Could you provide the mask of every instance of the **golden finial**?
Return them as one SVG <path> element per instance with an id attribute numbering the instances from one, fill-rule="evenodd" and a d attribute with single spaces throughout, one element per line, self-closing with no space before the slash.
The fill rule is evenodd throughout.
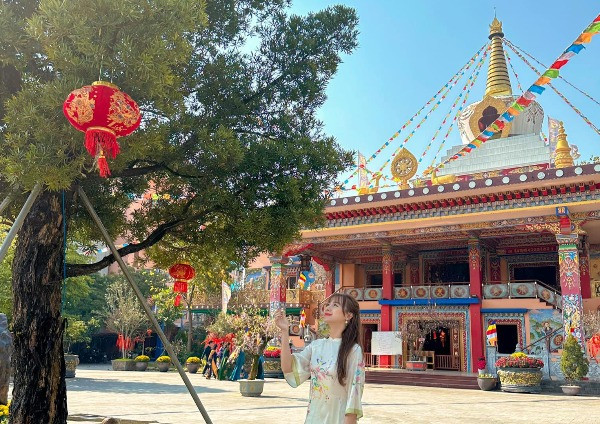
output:
<path id="1" fill-rule="evenodd" d="M 560 121 L 559 126 L 554 162 L 556 168 L 561 168 L 570 167 L 574 165 L 574 160 L 571 154 L 571 149 L 568 143 L 567 139 L 567 135 L 565 131 L 564 126 L 562 121 Z"/>
<path id="2" fill-rule="evenodd" d="M 489 38 L 492 38 L 493 35 L 499 34 L 501 38 L 502 36 L 503 38 L 502 26 L 502 22 L 498 20 L 496 16 L 495 15 L 494 19 L 489 27 L 490 27 L 490 33 Z"/>

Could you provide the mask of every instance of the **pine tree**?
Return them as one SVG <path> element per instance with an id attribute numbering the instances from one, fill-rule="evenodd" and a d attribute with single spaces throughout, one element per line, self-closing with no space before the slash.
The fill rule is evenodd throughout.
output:
<path id="1" fill-rule="evenodd" d="M 351 154 L 342 150 L 333 137 L 325 135 L 316 112 L 326 99 L 325 90 L 345 54 L 351 53 L 357 44 L 357 17 L 353 9 L 338 5 L 303 17 L 288 14 L 289 0 L 68 0 L 13 0 L 0 2 L 0 187 L 3 197 L 17 185 L 21 194 L 5 213 L 10 220 L 34 183 L 43 183 L 44 191 L 35 202 L 18 235 L 12 269 L 14 360 L 15 371 L 11 423 L 65 424 L 67 412 L 61 307 L 65 237 L 84 246 L 95 246 L 102 238 L 76 197 L 76 187 L 83 187 L 112 236 L 125 235 L 131 243 L 119 251 L 124 256 L 144 250 L 158 259 L 185 250 L 215 251 L 228 260 L 243 261 L 262 251 L 276 251 L 299 235 L 300 228 L 319 226 L 327 197 L 323 191 L 334 185 L 338 174 L 351 163 Z M 112 178 L 100 179 L 83 146 L 83 136 L 66 122 L 60 107 L 70 91 L 100 79 L 115 83 L 139 104 L 145 117 L 140 130 L 121 140 L 122 154 L 111 164 Z M 112 254 L 92 264 L 67 263 L 67 276 L 85 275 L 101 270 L 115 261 Z M 133 198 L 150 190 L 165 196 L 143 202 L 131 216 L 126 213 Z"/>
<path id="2" fill-rule="evenodd" d="M 584 355 L 584 353 L 577 339 L 571 334 L 569 334 L 564 344 L 560 364 L 562 372 L 568 382 L 573 382 L 581 379 L 587 375 L 589 368 L 589 363 L 587 359 Z"/>

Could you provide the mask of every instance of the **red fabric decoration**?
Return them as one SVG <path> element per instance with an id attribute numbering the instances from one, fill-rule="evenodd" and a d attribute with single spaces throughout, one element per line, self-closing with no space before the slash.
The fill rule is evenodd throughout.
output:
<path id="1" fill-rule="evenodd" d="M 125 93 L 119 90 L 117 86 L 108 82 L 98 81 L 90 85 L 77 89 L 70 93 L 63 105 L 63 112 L 68 121 L 78 130 L 85 133 L 85 146 L 89 154 L 95 158 L 101 177 L 106 177 L 110 175 L 110 171 L 106 157 L 115 159 L 120 150 L 117 138 L 129 135 L 139 127 L 141 120 L 141 115 L 138 105 Z"/>
<path id="2" fill-rule="evenodd" d="M 174 302 L 174 306 L 180 306 L 181 302 L 181 296 L 179 293 L 175 298 Z"/>
<path id="3" fill-rule="evenodd" d="M 188 289 L 188 284 L 186 281 L 176 280 L 173 287 L 173 291 L 179 293 L 187 293 Z"/>
<path id="4" fill-rule="evenodd" d="M 191 265 L 187 264 L 180 263 L 176 264 L 169 268 L 169 272 L 170 276 L 176 280 L 181 280 L 188 281 L 194 278 L 195 274 L 195 270 Z"/>

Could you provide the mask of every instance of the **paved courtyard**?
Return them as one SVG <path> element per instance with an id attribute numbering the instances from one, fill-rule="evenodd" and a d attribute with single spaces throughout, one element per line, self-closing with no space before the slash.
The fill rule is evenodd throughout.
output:
<path id="1" fill-rule="evenodd" d="M 568 397 L 557 394 L 530 395 L 480 391 L 381 385 L 366 385 L 363 399 L 365 416 L 360 422 L 364 424 L 417 423 L 600 423 L 600 397 Z M 113 372 L 106 366 L 79 366 L 76 378 L 68 380 L 68 403 L 71 423 L 100 422 L 100 417 L 111 416 L 121 418 L 124 423 L 149 423 L 196 424 L 204 422 L 176 372 L 162 373 L 152 371 L 142 372 Z M 209 380 L 200 375 L 189 375 L 214 424 L 261 423 L 303 423 L 308 397 L 308 387 L 306 383 L 298 389 L 292 389 L 283 380 L 269 379 L 261 398 L 244 398 L 239 394 L 237 383 Z"/>

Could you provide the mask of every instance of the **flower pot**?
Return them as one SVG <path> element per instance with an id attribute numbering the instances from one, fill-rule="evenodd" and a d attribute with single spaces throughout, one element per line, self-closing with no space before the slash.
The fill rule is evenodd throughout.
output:
<path id="1" fill-rule="evenodd" d="M 146 361 L 136 361 L 135 363 L 135 367 L 136 371 L 144 371 L 146 370 L 148 366 L 148 362 Z"/>
<path id="2" fill-rule="evenodd" d="M 66 369 L 65 378 L 75 378 L 76 368 L 79 363 L 79 360 L 78 355 L 66 354 L 65 353 L 64 358 Z"/>
<path id="3" fill-rule="evenodd" d="M 258 379 L 252 380 L 240 379 L 239 382 L 240 392 L 242 396 L 249 397 L 257 397 L 261 395 L 263 391 L 264 385 L 264 380 Z"/>
<path id="4" fill-rule="evenodd" d="M 115 360 L 111 360 L 113 371 L 134 371 L 136 368 L 135 361 L 131 359 L 119 359 Z"/>
<path id="5" fill-rule="evenodd" d="M 263 364 L 264 376 L 272 378 L 283 378 L 283 373 L 281 369 L 281 363 L 280 358 L 265 358 Z"/>
<path id="6" fill-rule="evenodd" d="M 540 368 L 501 368 L 497 371 L 500 378 L 501 386 L 501 391 L 521 393 L 541 393 L 541 388 L 542 372 Z"/>
<path id="7" fill-rule="evenodd" d="M 200 363 L 187 363 L 186 366 L 188 372 L 193 374 L 197 373 L 198 369 L 199 369 Z"/>
<path id="8" fill-rule="evenodd" d="M 497 379 L 495 378 L 483 377 L 478 377 L 477 380 L 480 389 L 484 391 L 488 391 L 493 390 L 495 389 L 497 384 Z"/>
<path id="9" fill-rule="evenodd" d="M 166 362 L 156 362 L 156 365 L 159 371 L 162 372 L 166 372 L 168 371 L 170 367 L 170 363 Z"/>
<path id="10" fill-rule="evenodd" d="M 406 368 L 407 370 L 416 371 L 426 371 L 427 369 L 427 363 L 424 361 L 406 361 Z"/>
<path id="11" fill-rule="evenodd" d="M 581 390 L 581 386 L 569 385 L 562 385 L 560 386 L 564 394 L 572 396 L 579 395 Z"/>

